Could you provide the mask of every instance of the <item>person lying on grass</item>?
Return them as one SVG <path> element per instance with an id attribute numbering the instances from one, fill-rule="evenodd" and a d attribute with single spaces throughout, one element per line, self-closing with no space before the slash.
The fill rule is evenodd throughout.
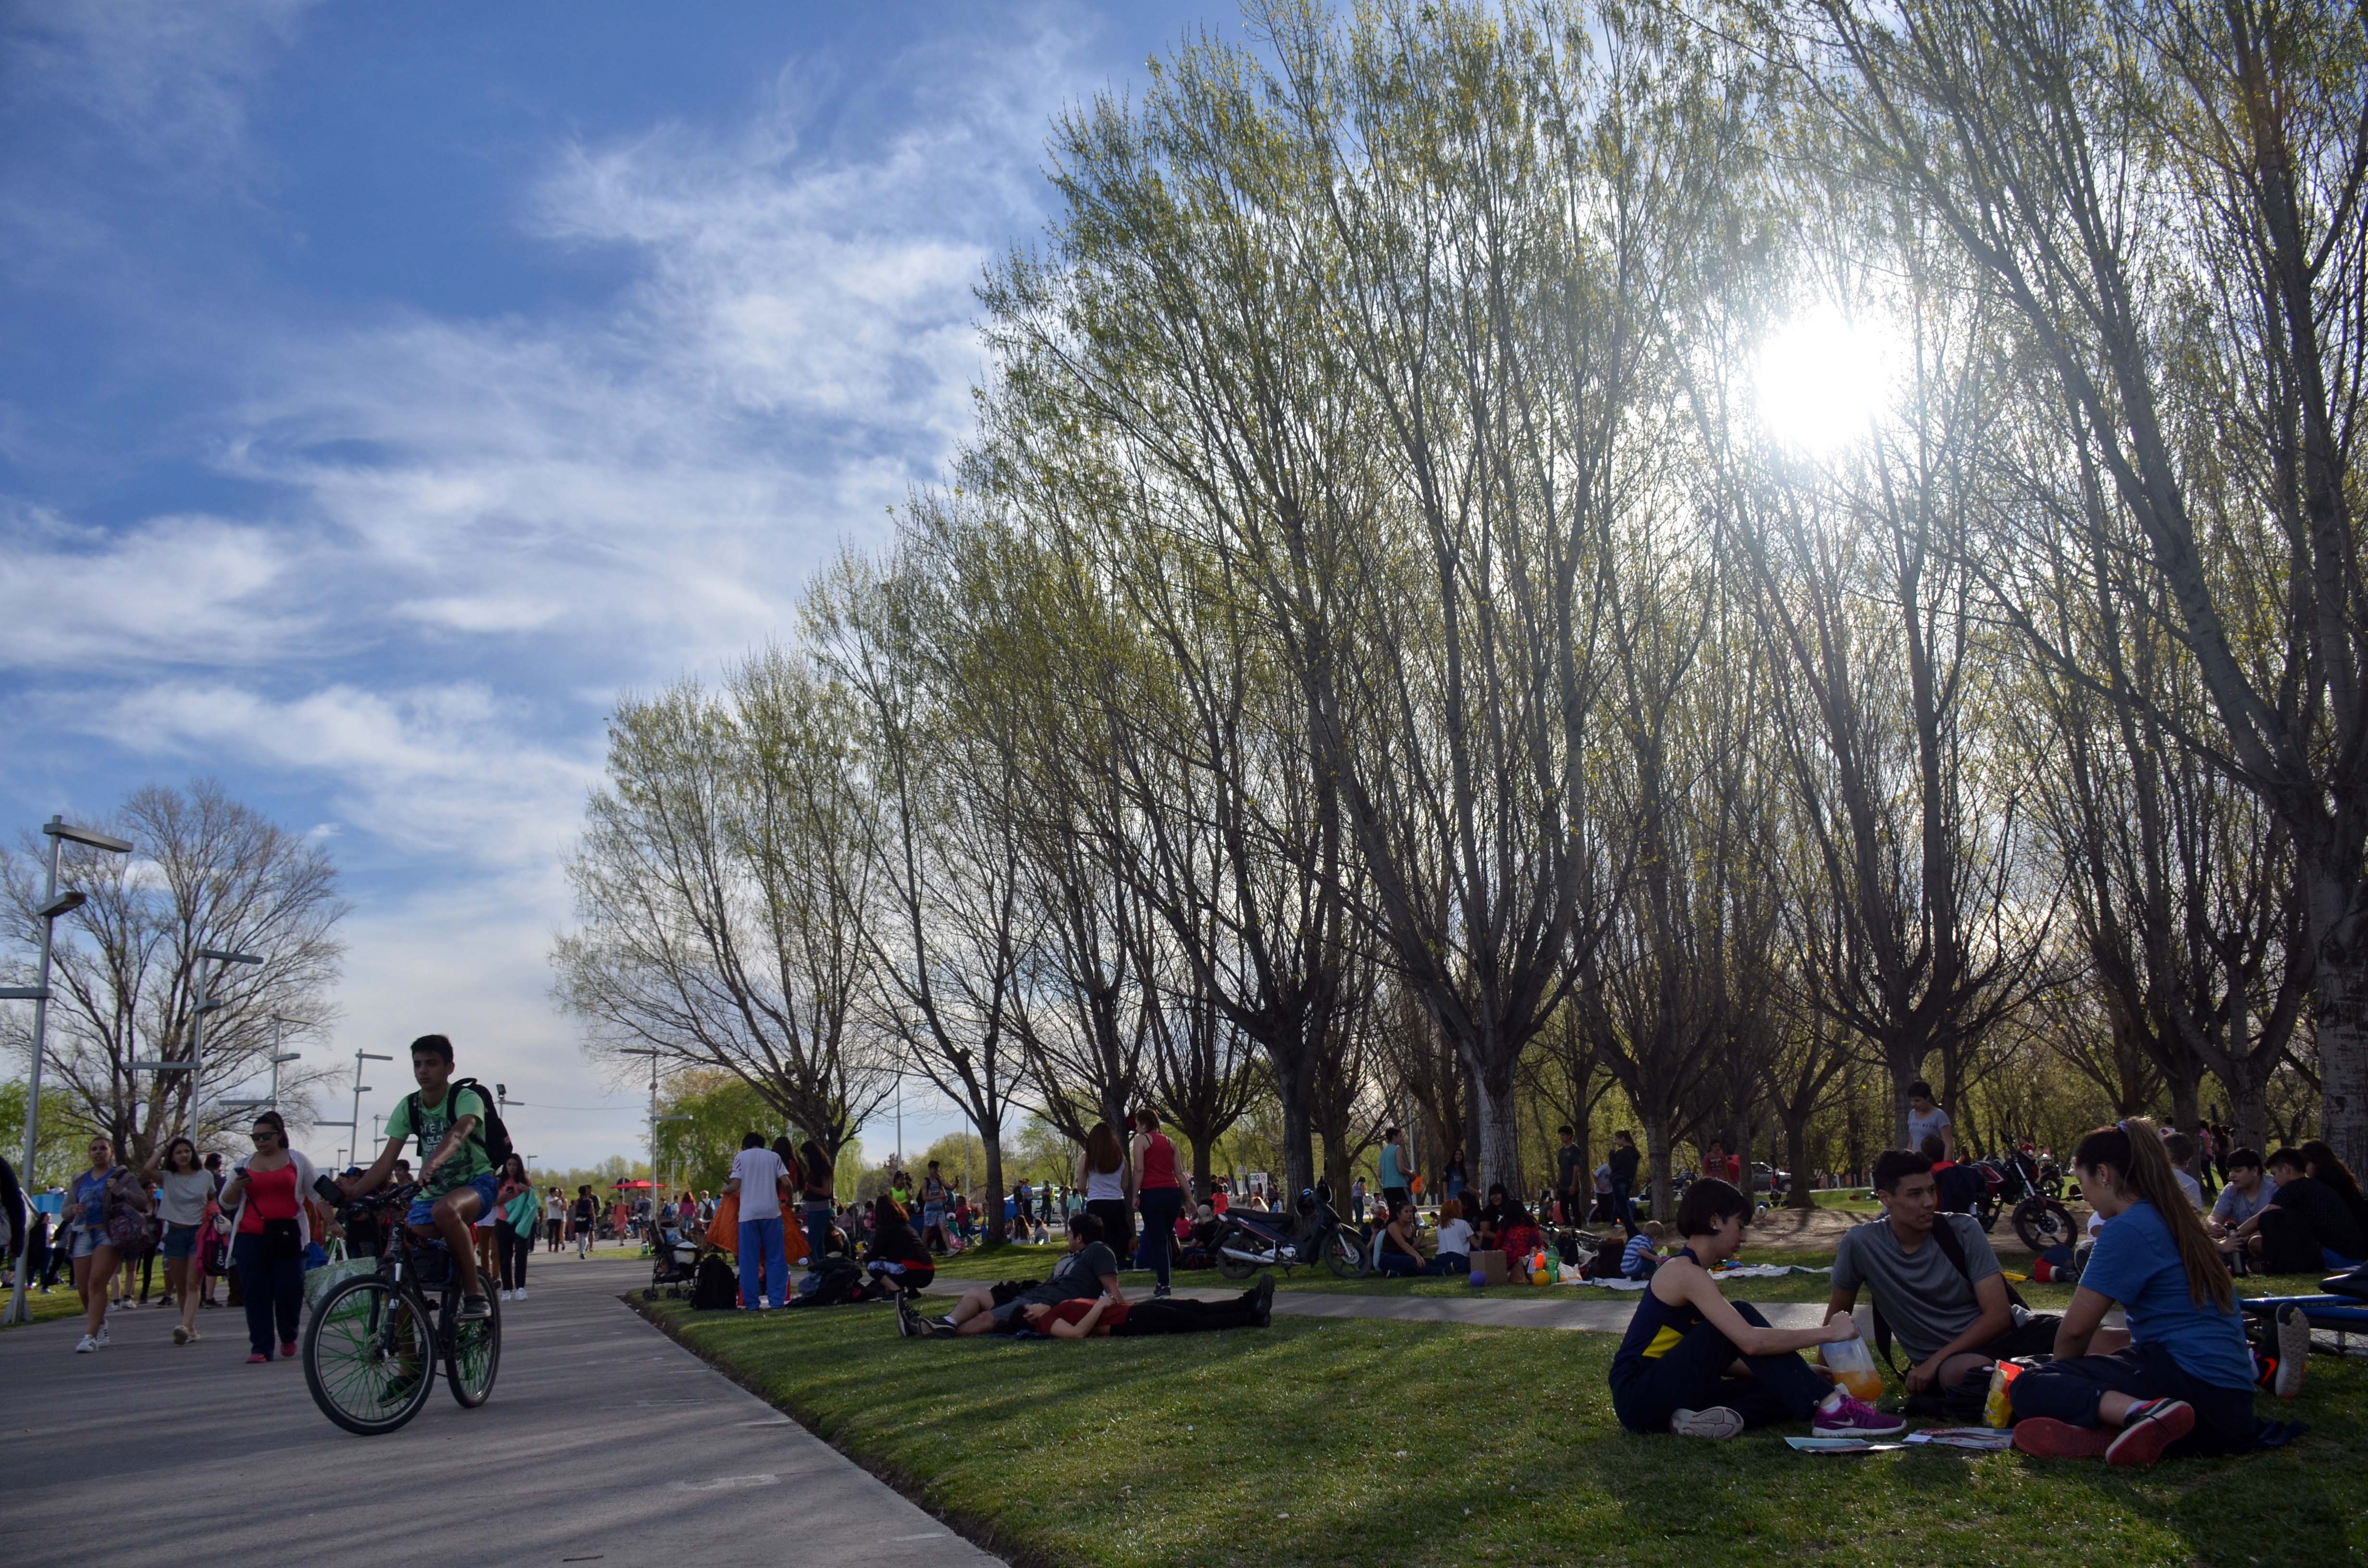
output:
<path id="1" fill-rule="evenodd" d="M 1093 1214 L 1082 1213 L 1068 1217 L 1069 1251 L 1046 1281 L 998 1304 L 992 1287 L 976 1288 L 965 1293 L 948 1318 L 930 1320 L 913 1315 L 904 1296 L 898 1296 L 900 1331 L 908 1335 L 981 1334 L 1015 1331 L 1024 1308 L 1030 1304 L 1056 1304 L 1061 1301 L 1106 1295 L 1123 1301 L 1115 1256 L 1102 1240 L 1102 1221 Z"/>
<path id="2" fill-rule="evenodd" d="M 1615 1415 L 1631 1432 L 1726 1439 L 1750 1427 L 1808 1420 L 1818 1437 L 1877 1438 L 1898 1436 L 1906 1425 L 1830 1384 L 1795 1353 L 1811 1346 L 1853 1338 L 1857 1330 L 1848 1315 L 1830 1319 L 1813 1329 L 1776 1330 L 1751 1304 L 1726 1301 L 1708 1270 L 1737 1253 L 1753 1204 L 1735 1185 L 1708 1176 L 1691 1183 L 1679 1207 L 1676 1224 L 1686 1244 L 1654 1272 L 1609 1372 Z"/>
<path id="3" fill-rule="evenodd" d="M 1021 1322 L 1027 1331 L 1064 1339 L 1181 1334 L 1266 1327 L 1270 1324 L 1273 1276 L 1263 1275 L 1257 1285 L 1233 1300 L 1213 1301 L 1171 1297 L 1129 1303 L 1109 1294 L 1088 1301 L 1075 1299 L 1053 1304 L 1029 1303 L 1022 1308 Z"/>
<path id="4" fill-rule="evenodd" d="M 2057 1332 L 2052 1363 L 2024 1370 L 2010 1385 L 2016 1448 L 2046 1458 L 2104 1457 L 2114 1466 L 2149 1466 L 2166 1454 L 2205 1455 L 2243 1451 L 2253 1447 L 2255 1369 L 2228 1273 L 2214 1243 L 2179 1186 L 2157 1126 L 2147 1119 L 2135 1118 L 2084 1136 L 2073 1157 L 2082 1196 L 2105 1221 Z M 2099 1326 L 2116 1301 L 2125 1312 L 2127 1333 Z M 2307 1354 L 2306 1321 L 2294 1379 Z"/>

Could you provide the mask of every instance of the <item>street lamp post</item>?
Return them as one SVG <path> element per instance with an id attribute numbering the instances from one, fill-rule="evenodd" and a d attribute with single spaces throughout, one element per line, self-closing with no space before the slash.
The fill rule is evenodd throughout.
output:
<path id="1" fill-rule="evenodd" d="M 363 1093 L 372 1092 L 371 1087 L 362 1084 L 363 1062 L 371 1060 L 389 1062 L 393 1060 L 390 1055 L 368 1052 L 358 1050 L 355 1053 L 355 1085 L 352 1100 L 352 1119 L 346 1123 L 354 1147 L 349 1150 L 355 1163 L 359 1163 L 359 1099 Z"/>
<path id="2" fill-rule="evenodd" d="M 209 961 L 258 966 L 264 961 L 260 956 L 235 951 L 200 948 L 198 951 L 198 994 L 191 1018 L 190 1079 L 185 1110 L 186 1131 L 194 1142 L 199 1127 L 199 1105 L 204 1062 L 203 1043 L 203 1023 L 206 1014 L 224 1007 L 226 1003 L 210 996 L 206 965 Z"/>
<path id="3" fill-rule="evenodd" d="M 40 922 L 39 979 L 36 987 L 0 989 L 0 998 L 33 1001 L 35 1006 L 21 1174 L 23 1183 L 32 1183 L 38 1147 L 38 1120 L 45 1042 L 46 1010 L 50 993 L 54 921 L 85 902 L 86 895 L 74 890 L 61 893 L 58 884 L 61 846 L 68 840 L 111 853 L 129 854 L 133 846 L 124 840 L 67 824 L 55 814 L 41 829 L 50 841 L 43 903 L 35 912 Z M 26 1266 L 33 1226 L 28 1221 L 21 1235 L 6 1321 L 12 1324 L 30 1322 L 26 1294 Z"/>
<path id="4" fill-rule="evenodd" d="M 278 1109 L 279 1101 L 279 1071 L 281 1064 L 301 1060 L 301 1053 L 284 1053 L 280 1051 L 283 1018 L 274 1014 L 272 1020 L 274 1027 L 273 1051 L 270 1059 L 271 1070 L 271 1085 L 269 1095 L 270 1108 Z"/>

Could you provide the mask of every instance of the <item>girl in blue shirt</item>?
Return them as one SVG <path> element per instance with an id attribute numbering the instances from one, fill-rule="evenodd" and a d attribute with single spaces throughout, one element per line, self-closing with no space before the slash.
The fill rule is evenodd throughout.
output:
<path id="1" fill-rule="evenodd" d="M 2148 1466 L 2166 1454 L 2202 1455 L 2244 1451 L 2253 1446 L 2255 1370 L 2228 1273 L 2214 1243 L 2180 1188 L 2155 1123 L 2135 1118 L 2086 1135 L 2073 1155 L 2082 1194 L 2105 1221 L 2057 1334 L 2053 1363 L 2025 1371 L 2010 1385 L 2016 1448 L 2042 1457 L 2103 1457 L 2117 1466 Z M 2099 1327 L 2105 1313 L 2116 1301 L 2124 1309 L 2127 1334 Z"/>

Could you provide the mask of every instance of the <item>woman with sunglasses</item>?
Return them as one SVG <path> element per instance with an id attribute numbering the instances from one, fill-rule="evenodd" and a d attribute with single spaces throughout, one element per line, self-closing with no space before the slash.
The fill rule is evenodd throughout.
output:
<path id="1" fill-rule="evenodd" d="M 304 1249 L 311 1240 L 306 1199 L 317 1176 L 308 1157 L 290 1147 L 280 1114 L 268 1110 L 256 1116 L 251 1133 L 256 1152 L 241 1163 L 222 1193 L 222 1206 L 233 1211 L 233 1256 L 239 1277 L 251 1347 L 249 1365 L 272 1360 L 275 1325 L 279 1356 L 293 1358 L 302 1303 Z"/>
<path id="2" fill-rule="evenodd" d="M 200 1338 L 195 1322 L 204 1287 L 202 1264 L 198 1256 L 200 1229 L 214 1196 L 213 1178 L 201 1164 L 192 1140 L 177 1135 L 166 1144 L 160 1158 L 142 1172 L 143 1184 L 159 1192 L 159 1210 L 165 1228 L 160 1249 L 165 1261 L 167 1288 L 180 1311 L 180 1321 L 172 1333 L 174 1345 L 184 1346 Z"/>

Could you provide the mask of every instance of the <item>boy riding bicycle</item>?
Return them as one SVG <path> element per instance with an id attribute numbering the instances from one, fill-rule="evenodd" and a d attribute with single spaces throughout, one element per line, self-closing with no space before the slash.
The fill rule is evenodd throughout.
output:
<path id="1" fill-rule="evenodd" d="M 482 1135 L 487 1107 L 475 1089 L 450 1090 L 455 1057 L 450 1040 L 432 1033 L 412 1041 L 411 1057 L 419 1092 L 400 1101 L 386 1126 L 388 1141 L 373 1165 L 362 1175 L 338 1178 L 337 1186 L 350 1198 L 378 1190 L 394 1168 L 407 1141 L 416 1137 L 423 1153 L 418 1190 L 405 1219 L 415 1236 L 438 1235 L 445 1242 L 461 1274 L 463 1299 L 458 1317 L 464 1322 L 489 1317 L 492 1309 L 484 1294 L 472 1243 L 472 1229 L 478 1217 L 491 1210 L 498 1182 Z"/>

